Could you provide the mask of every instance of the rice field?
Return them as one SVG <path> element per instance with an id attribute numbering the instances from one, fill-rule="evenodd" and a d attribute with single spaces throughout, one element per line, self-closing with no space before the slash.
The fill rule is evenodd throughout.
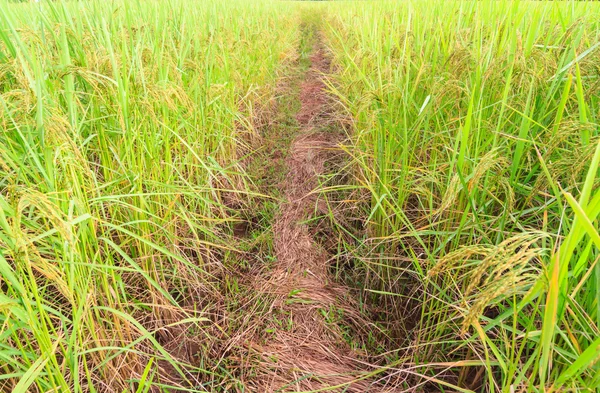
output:
<path id="1" fill-rule="evenodd" d="M 200 335 L 214 306 L 210 301 L 221 266 L 220 256 L 232 247 L 227 240 L 234 215 L 224 198 L 245 203 L 252 191 L 240 162 L 253 135 L 252 120 L 254 110 L 273 95 L 278 69 L 293 52 L 298 33 L 296 18 L 277 3 L 165 2 L 88 2 L 2 4 L 1 15 L 1 173 L 1 293 L 0 385 L 10 392 L 148 391 L 156 362 L 185 380 L 202 369 L 201 362 L 192 368 L 175 361 L 165 348 L 161 336 L 179 328 Z"/>
<path id="2" fill-rule="evenodd" d="M 478 362 L 484 369 L 479 376 L 488 391 L 595 391 L 600 385 L 598 362 L 600 338 L 600 267 L 598 263 L 598 173 L 600 154 L 598 132 L 600 41 L 598 6 L 591 2 L 407 2 L 397 3 L 363 3 L 338 8 L 332 3 L 327 32 L 340 73 L 335 76 L 336 92 L 356 123 L 349 148 L 353 164 L 347 169 L 355 179 L 353 186 L 363 198 L 360 214 L 367 228 L 349 252 L 358 253 L 358 274 L 388 308 L 390 324 L 405 337 L 412 361 L 422 364 L 430 378 L 444 371 L 454 362 L 461 362 L 458 380 L 468 383 Z M 413 311 L 410 332 L 402 320 L 404 296 L 421 306 Z"/>
<path id="3" fill-rule="evenodd" d="M 101 0 L 20 2 L 0 0 L 0 392 L 597 392 L 600 388 L 600 126 L 600 5 L 592 1 L 442 0 L 292 2 L 288 1 Z M 282 285 L 277 276 L 301 269 Z M 309 352 L 317 345 L 325 356 Z"/>

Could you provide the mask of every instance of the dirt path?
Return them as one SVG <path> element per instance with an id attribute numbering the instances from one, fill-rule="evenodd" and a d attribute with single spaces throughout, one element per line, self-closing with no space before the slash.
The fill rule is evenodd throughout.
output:
<path id="1" fill-rule="evenodd" d="M 361 320 L 361 316 L 344 288 L 333 283 L 328 270 L 329 254 L 318 245 L 306 221 L 314 216 L 318 206 L 317 193 L 312 192 L 318 187 L 319 176 L 326 173 L 326 163 L 336 155 L 341 136 L 327 129 L 327 113 L 331 103 L 326 91 L 323 75 L 329 71 L 329 63 L 324 49 L 318 42 L 314 45 L 310 59 L 310 66 L 300 85 L 299 98 L 301 106 L 295 117 L 300 128 L 291 143 L 286 161 L 287 173 L 281 187 L 284 201 L 280 205 L 272 230 L 275 262 L 265 276 L 257 278 L 255 284 L 260 293 L 267 294 L 274 299 L 270 313 L 283 322 L 281 328 L 273 330 L 268 340 L 251 344 L 261 359 L 259 371 L 257 391 L 274 392 L 309 391 L 323 389 L 342 392 L 383 392 L 388 390 L 360 378 L 367 369 L 345 339 L 343 330 L 335 321 L 341 314 L 347 319 Z"/>

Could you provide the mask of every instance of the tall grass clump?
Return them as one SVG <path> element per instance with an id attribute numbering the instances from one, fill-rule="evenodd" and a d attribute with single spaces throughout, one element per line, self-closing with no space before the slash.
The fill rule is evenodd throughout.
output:
<path id="1" fill-rule="evenodd" d="M 600 236 L 598 231 L 600 146 L 598 123 L 600 77 L 600 5 L 592 2 L 463 1 L 408 1 L 402 2 L 361 2 L 330 5 L 327 37 L 338 73 L 332 87 L 355 122 L 349 150 L 354 196 L 345 201 L 359 201 L 362 228 L 342 227 L 356 238 L 345 250 L 354 258 L 354 277 L 387 314 L 382 319 L 393 339 L 396 365 L 410 365 L 395 371 L 408 379 L 410 387 L 434 383 L 439 389 L 452 384 L 465 391 L 596 391 L 600 386 L 600 263 Z"/>
<path id="2" fill-rule="evenodd" d="M 272 98 L 277 69 L 291 53 L 299 36 L 295 14 L 274 2 L 161 0 L 157 1 L 113 1 L 0 3 L 0 390 L 16 392 L 149 392 L 176 385 L 197 391 L 217 391 L 222 380 L 235 378 L 221 369 L 205 339 L 219 332 L 226 334 L 226 327 L 218 324 L 222 266 L 220 257 L 229 247 L 230 223 L 252 189 L 240 163 L 251 133 L 254 108 Z"/>

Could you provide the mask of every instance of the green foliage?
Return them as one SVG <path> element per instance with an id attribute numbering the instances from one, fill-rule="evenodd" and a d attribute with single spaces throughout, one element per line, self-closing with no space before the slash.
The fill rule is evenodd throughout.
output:
<path id="1" fill-rule="evenodd" d="M 293 55 L 299 32 L 296 16 L 277 3 L 194 1 L 167 0 L 154 2 L 134 1 L 45 2 L 38 4 L 0 5 L 0 332 L 0 391 L 149 391 L 151 385 L 178 383 L 204 391 L 192 375 L 210 375 L 202 366 L 211 361 L 206 352 L 202 361 L 181 355 L 174 347 L 184 341 L 198 342 L 215 330 L 208 319 L 221 295 L 218 290 L 222 272 L 219 255 L 231 247 L 230 223 L 237 213 L 231 207 L 244 205 L 253 190 L 239 162 L 254 131 L 251 120 L 256 108 L 273 97 L 276 71 L 281 61 Z"/>
<path id="2" fill-rule="evenodd" d="M 410 334 L 401 349 L 410 353 L 412 363 L 424 365 L 416 382 L 429 381 L 450 369 L 456 372 L 455 382 L 463 388 L 475 389 L 477 368 L 485 367 L 485 391 L 592 391 L 600 386 L 597 350 L 600 325 L 599 309 L 600 287 L 598 224 L 600 139 L 598 134 L 600 7 L 589 2 L 429 1 L 337 3 L 330 5 L 328 36 L 339 71 L 334 89 L 356 123 L 349 151 L 354 162 L 349 172 L 362 196 L 363 217 L 368 217 L 358 246 L 347 249 L 361 260 L 355 275 L 366 277 L 365 290 L 380 294 L 377 302 L 392 306 L 387 322 Z M 415 328 L 410 330 L 396 301 L 400 295 L 421 306 Z"/>
<path id="3" fill-rule="evenodd" d="M 600 8 L 593 2 L 460 1 L 342 2 L 294 5 L 284 2 L 158 0 L 158 1 L 41 2 L 37 4 L 0 3 L 0 391 L 165 391 L 176 384 L 200 391 L 216 391 L 245 385 L 232 374 L 230 362 L 210 352 L 211 344 L 228 329 L 215 322 L 223 309 L 232 315 L 251 291 L 224 264 L 242 266 L 235 245 L 270 256 L 271 234 L 256 230 L 245 242 L 233 240 L 233 225 L 253 206 L 252 197 L 276 196 L 275 185 L 262 183 L 285 176 L 281 156 L 275 169 L 266 167 L 292 137 L 295 99 L 280 98 L 282 120 L 266 134 L 265 153 L 251 152 L 258 112 L 274 98 L 277 73 L 288 59 L 299 57 L 299 68 L 307 67 L 313 29 L 326 14 L 325 43 L 330 47 L 336 72 L 330 85 L 354 122 L 347 150 L 351 163 L 332 179 L 350 183 L 323 189 L 327 197 L 348 193 L 339 211 L 351 213 L 338 221 L 340 254 L 351 256 L 353 269 L 344 273 L 361 286 L 384 317 L 376 324 L 389 336 L 383 344 L 378 331 L 360 341 L 344 330 L 346 341 L 388 352 L 390 364 L 371 375 L 409 375 L 407 388 L 429 384 L 461 391 L 594 391 L 600 388 L 600 297 L 599 170 Z M 270 199 L 256 211 L 260 226 L 268 226 L 277 206 Z M 345 317 L 335 309 L 321 311 L 327 322 L 343 328 Z M 265 330 L 290 329 L 291 317 L 279 314 Z M 264 298 L 254 297 L 252 312 L 271 307 Z M 196 357 L 187 356 L 178 345 L 193 345 Z M 299 8 L 310 28 L 301 34 Z M 265 175 L 255 185 L 246 171 Z"/>

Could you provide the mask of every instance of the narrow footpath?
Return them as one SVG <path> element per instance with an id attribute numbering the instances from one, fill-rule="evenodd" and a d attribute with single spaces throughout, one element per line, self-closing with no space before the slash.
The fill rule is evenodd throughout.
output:
<path id="1" fill-rule="evenodd" d="M 258 292 L 269 296 L 273 301 L 270 314 L 286 320 L 284 328 L 273 330 L 268 338 L 260 337 L 250 344 L 251 350 L 261 359 L 256 378 L 251 384 L 258 392 L 296 392 L 319 391 L 350 392 L 392 392 L 377 382 L 377 378 L 366 378 L 371 368 L 361 361 L 345 339 L 343 329 L 333 320 L 339 315 L 356 320 L 362 319 L 358 309 L 345 289 L 334 282 L 328 269 L 330 256 L 315 240 L 307 222 L 318 213 L 318 193 L 314 192 L 318 187 L 320 176 L 326 173 L 326 163 L 339 153 L 338 147 L 343 135 L 327 127 L 328 110 L 332 102 L 326 91 L 325 74 L 330 71 L 330 65 L 317 30 L 312 33 L 314 43 L 310 56 L 310 66 L 302 77 L 299 89 L 300 108 L 295 115 L 299 130 L 293 137 L 285 162 L 286 175 L 281 186 L 282 201 L 272 226 L 274 262 L 270 269 L 255 279 L 255 286 Z"/>

